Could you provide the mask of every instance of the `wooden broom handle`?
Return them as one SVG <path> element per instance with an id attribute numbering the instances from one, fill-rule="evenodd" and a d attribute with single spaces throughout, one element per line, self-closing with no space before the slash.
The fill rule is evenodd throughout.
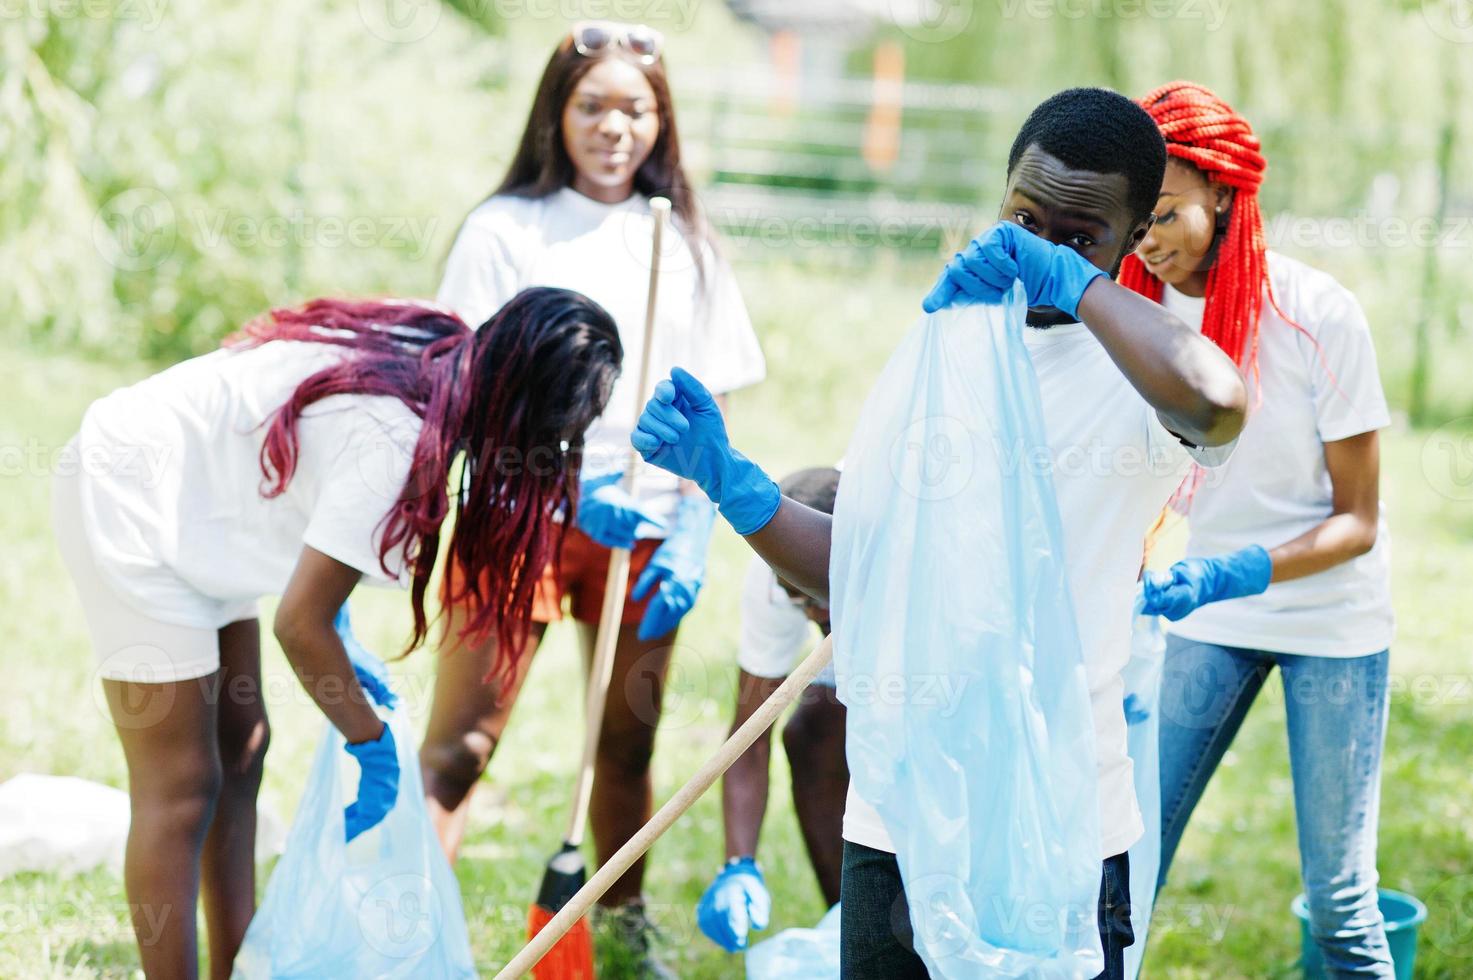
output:
<path id="1" fill-rule="evenodd" d="M 594 765 L 628 585 L 631 551 L 616 547 L 611 553 L 596 641 L 588 682 L 585 710 L 586 725 L 584 746 L 575 790 L 573 806 L 564 840 L 575 847 L 581 844 L 591 801 Z M 671 208 L 670 200 L 657 196 L 649 201 L 654 223 L 642 351 L 635 393 L 635 418 L 643 410 L 649 384 L 663 235 Z M 620 484 L 627 493 L 633 495 L 637 467 L 641 461 L 638 454 L 632 452 Z"/>
<path id="2" fill-rule="evenodd" d="M 619 849 L 496 976 L 494 980 L 511 980 L 526 975 L 542 957 L 670 826 L 691 807 L 694 803 L 778 717 L 832 660 L 832 639 L 831 635 L 812 651 L 777 689 L 720 747 L 623 847 Z"/>

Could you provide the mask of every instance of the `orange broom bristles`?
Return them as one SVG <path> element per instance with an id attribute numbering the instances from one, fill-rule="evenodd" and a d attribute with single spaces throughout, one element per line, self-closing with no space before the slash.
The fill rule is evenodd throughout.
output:
<path id="1" fill-rule="evenodd" d="M 532 970 L 533 980 L 595 980 L 594 960 L 592 938 L 586 919 L 580 919 L 548 952 Z M 534 902 L 529 913 L 528 938 L 535 936 L 552 918 L 555 913 Z"/>

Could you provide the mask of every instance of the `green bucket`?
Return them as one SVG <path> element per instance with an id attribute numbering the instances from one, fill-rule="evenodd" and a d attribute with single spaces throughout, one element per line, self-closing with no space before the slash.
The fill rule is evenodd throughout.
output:
<path id="1" fill-rule="evenodd" d="M 1412 980 L 1419 927 L 1427 918 L 1427 907 L 1412 895 L 1389 889 L 1378 889 L 1379 906 L 1385 921 L 1386 936 L 1397 980 Z M 1321 954 L 1311 934 L 1306 896 L 1300 893 L 1291 904 L 1291 910 L 1299 920 L 1301 929 L 1303 980 L 1323 980 L 1324 976 Z"/>

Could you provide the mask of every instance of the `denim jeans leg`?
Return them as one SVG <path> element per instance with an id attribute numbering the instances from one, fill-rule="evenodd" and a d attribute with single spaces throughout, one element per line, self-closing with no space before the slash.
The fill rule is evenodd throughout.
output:
<path id="1" fill-rule="evenodd" d="M 1272 657 L 1254 651 L 1207 644 L 1168 635 L 1159 700 L 1159 743 L 1162 845 L 1157 889 L 1164 885 L 1174 854 L 1193 810 L 1272 668 Z"/>
<path id="2" fill-rule="evenodd" d="M 1135 940 L 1131 919 L 1129 858 L 1126 852 L 1104 860 L 1097 916 L 1105 968 L 1094 980 L 1126 980 L 1124 957 L 1125 948 L 1133 944 Z"/>
<path id="3" fill-rule="evenodd" d="M 929 973 L 919 955 L 914 952 L 911 922 L 897 859 L 894 854 L 844 841 L 841 880 L 840 956 L 842 980 L 923 980 Z"/>
<path id="4" fill-rule="evenodd" d="M 1394 977 L 1378 901 L 1376 860 L 1381 762 L 1387 722 L 1389 654 L 1385 652 L 1356 658 L 1286 655 L 1277 656 L 1283 678 L 1302 872 L 1309 906 L 1311 931 L 1321 951 L 1327 977 Z"/>

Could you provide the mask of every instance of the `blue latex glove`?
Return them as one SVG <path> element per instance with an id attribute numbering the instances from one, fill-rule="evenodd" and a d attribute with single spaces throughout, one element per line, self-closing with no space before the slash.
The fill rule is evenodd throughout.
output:
<path id="1" fill-rule="evenodd" d="M 697 907 L 698 925 L 705 935 L 729 953 L 747 949 L 749 930 L 764 930 L 769 924 L 771 899 L 760 870 L 752 858 L 748 857 L 728 862 L 707 888 Z"/>
<path id="2" fill-rule="evenodd" d="M 657 585 L 658 590 L 642 618 L 637 635 L 641 641 L 668 635 L 693 606 L 703 581 L 708 547 L 716 510 L 707 499 L 691 495 L 682 498 L 677 514 L 675 531 L 658 548 L 632 589 L 632 599 L 641 600 Z"/>
<path id="3" fill-rule="evenodd" d="M 357 799 L 345 808 L 345 823 L 346 839 L 350 842 L 360 834 L 382 822 L 396 802 L 400 775 L 396 746 L 390 727 L 386 723 L 379 737 L 370 741 L 346 744 L 344 749 L 357 760 L 361 768 Z"/>
<path id="4" fill-rule="evenodd" d="M 632 548 L 637 538 L 650 537 L 656 532 L 665 530 L 666 526 L 657 516 L 653 515 L 618 484 L 624 474 L 620 471 L 582 481 L 576 510 L 578 527 L 600 544 L 609 548 Z"/>
<path id="5" fill-rule="evenodd" d="M 397 706 L 398 698 L 391 689 L 389 673 L 384 662 L 361 645 L 352 632 L 348 605 L 345 601 L 334 619 L 334 628 L 343 644 L 358 681 L 373 702 L 384 707 L 392 709 Z"/>
<path id="6" fill-rule="evenodd" d="M 1268 588 L 1272 573 L 1272 561 L 1267 551 L 1259 545 L 1253 545 L 1236 552 L 1211 558 L 1188 558 L 1174 564 L 1168 572 L 1147 572 L 1144 578 L 1144 614 L 1161 615 L 1172 621 L 1178 621 L 1200 606 L 1216 601 L 1260 594 Z"/>
<path id="7" fill-rule="evenodd" d="M 1023 282 L 1029 308 L 1053 307 L 1076 319 L 1078 305 L 1087 287 L 1097 278 L 1107 274 L 1070 248 L 1054 244 L 1024 229 L 1014 222 L 1000 222 L 982 233 L 952 259 L 923 302 L 924 312 L 932 313 L 958 303 L 1000 303 L 1017 279 Z"/>
<path id="8" fill-rule="evenodd" d="M 647 462 L 695 482 L 718 507 L 718 511 L 740 535 L 752 534 L 770 522 L 782 499 L 777 485 L 762 469 L 731 447 L 721 413 L 709 391 L 694 377 L 677 366 L 669 379 L 658 382 L 631 435 L 631 443 Z"/>

